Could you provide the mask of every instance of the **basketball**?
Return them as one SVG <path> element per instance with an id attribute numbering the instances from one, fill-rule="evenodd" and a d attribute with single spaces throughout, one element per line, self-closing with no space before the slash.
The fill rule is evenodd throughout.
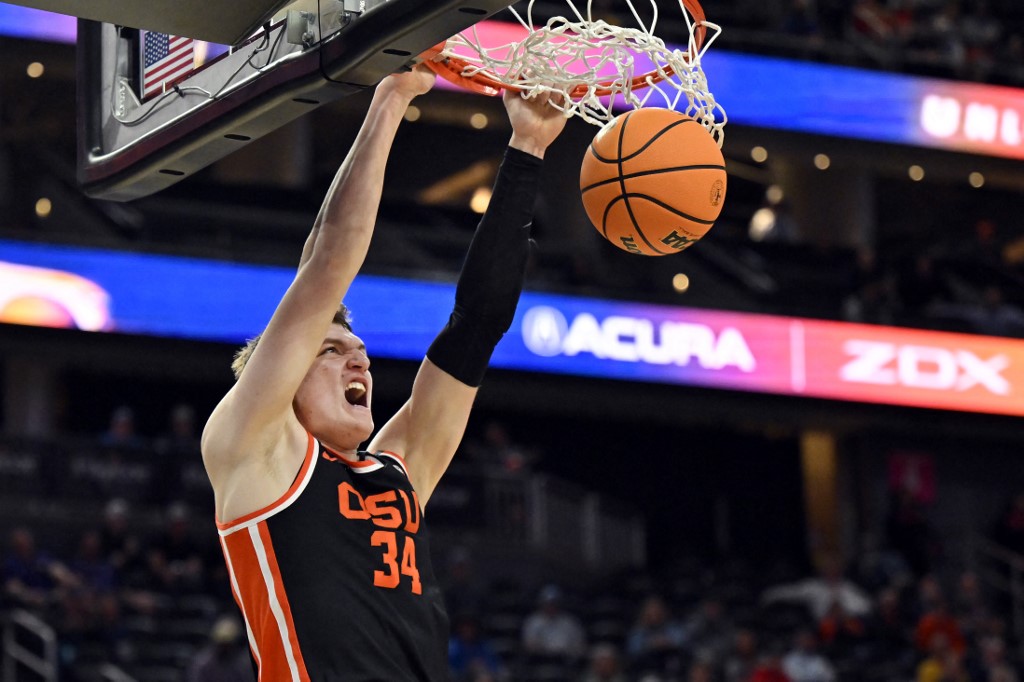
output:
<path id="1" fill-rule="evenodd" d="M 598 132 L 586 153 L 581 167 L 580 184 L 583 203 L 594 226 L 609 242 L 631 253 L 654 256 L 678 253 L 699 240 L 711 227 L 719 215 L 724 200 L 727 179 L 723 155 L 711 134 L 691 117 L 668 109 L 642 108 L 618 115 Z"/>

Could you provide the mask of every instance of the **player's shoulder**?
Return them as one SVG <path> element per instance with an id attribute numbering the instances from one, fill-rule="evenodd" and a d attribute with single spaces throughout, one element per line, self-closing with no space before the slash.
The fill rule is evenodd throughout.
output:
<path id="1" fill-rule="evenodd" d="M 244 410 L 233 409 L 233 395 L 230 391 L 215 408 L 205 424 L 200 441 L 200 447 L 204 463 L 209 473 L 221 472 L 226 473 L 240 467 L 251 465 L 256 461 L 279 460 L 290 462 L 306 453 L 309 437 L 293 415 L 286 415 L 276 422 L 255 424 Z"/>

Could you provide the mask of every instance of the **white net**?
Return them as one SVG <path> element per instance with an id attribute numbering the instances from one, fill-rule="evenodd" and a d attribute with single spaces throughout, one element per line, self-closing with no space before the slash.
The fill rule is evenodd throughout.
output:
<path id="1" fill-rule="evenodd" d="M 670 0 L 679 5 L 689 36 L 686 50 L 673 49 L 654 33 L 658 20 L 658 0 L 649 0 L 653 12 L 645 22 L 631 0 L 625 0 L 636 26 L 614 25 L 592 15 L 592 0 L 588 0 L 584 14 L 570 0 L 566 0 L 571 16 L 555 16 L 536 28 L 533 21 L 534 0 L 529 0 L 525 15 L 511 6 L 509 10 L 525 31 L 520 40 L 489 46 L 482 45 L 476 26 L 448 40 L 439 56 L 460 67 L 457 73 L 464 78 L 488 81 L 495 86 L 520 90 L 528 97 L 543 92 L 562 93 L 564 102 L 557 106 L 569 116 L 574 114 L 599 127 L 614 118 L 613 107 L 661 106 L 683 112 L 701 123 L 721 146 L 728 117 L 709 89 L 700 60 L 722 29 L 716 24 L 695 21 L 680 0 Z"/>

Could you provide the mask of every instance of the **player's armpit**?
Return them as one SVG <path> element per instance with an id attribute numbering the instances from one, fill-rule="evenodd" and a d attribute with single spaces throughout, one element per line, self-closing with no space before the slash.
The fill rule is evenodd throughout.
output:
<path id="1" fill-rule="evenodd" d="M 425 358 L 415 380 L 411 397 L 370 443 L 369 450 L 375 452 L 383 450 L 398 453 L 406 461 L 410 479 L 424 507 L 436 485 L 448 467 L 463 437 L 470 412 L 478 390 L 456 379 Z"/>
<path id="2" fill-rule="evenodd" d="M 278 499 L 293 482 L 308 449 L 309 437 L 294 417 L 276 429 L 264 431 L 265 442 L 252 441 L 248 447 L 242 447 L 243 438 L 229 411 L 223 411 L 219 405 L 204 430 L 202 444 L 203 462 L 215 493 L 216 515 L 222 521 L 230 521 L 262 508 Z"/>
<path id="3" fill-rule="evenodd" d="M 254 415 L 234 405 L 238 389 L 237 384 L 214 410 L 203 431 L 201 442 L 201 450 L 205 466 L 211 477 L 229 472 L 241 464 L 272 457 L 275 452 L 288 450 L 290 445 L 297 441 L 303 429 L 292 414 L 284 414 L 281 418 L 264 422 L 258 425 L 253 423 Z"/>

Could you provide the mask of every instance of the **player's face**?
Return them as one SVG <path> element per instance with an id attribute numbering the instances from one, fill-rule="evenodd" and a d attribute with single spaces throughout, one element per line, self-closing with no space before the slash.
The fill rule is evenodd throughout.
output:
<path id="1" fill-rule="evenodd" d="M 330 447 L 343 450 L 353 450 L 373 433 L 371 409 L 372 381 L 369 371 L 370 364 L 365 347 L 360 339 L 341 325 L 332 324 L 294 399 L 294 410 L 301 424 L 311 433 Z"/>

